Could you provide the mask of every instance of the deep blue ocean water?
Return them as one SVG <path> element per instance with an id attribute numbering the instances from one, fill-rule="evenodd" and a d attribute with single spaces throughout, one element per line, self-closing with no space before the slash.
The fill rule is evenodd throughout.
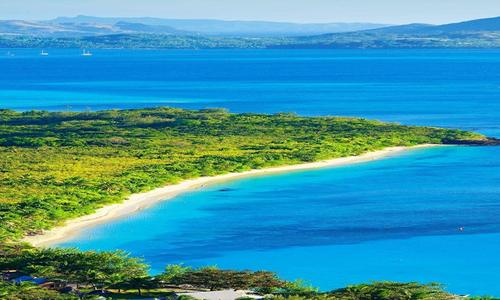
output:
<path id="1" fill-rule="evenodd" d="M 450 292 L 500 295 L 500 147 L 444 147 L 417 150 L 378 161 L 351 166 L 252 178 L 218 184 L 188 193 L 126 218 L 88 229 L 76 238 L 63 244 L 88 249 L 124 249 L 145 258 L 157 273 L 168 263 L 183 263 L 196 266 L 215 265 L 225 268 L 247 268 L 272 270 L 289 279 L 302 278 L 324 289 L 372 280 L 437 281 L 446 284 Z M 304 115 L 338 115 L 359 116 L 408 124 L 452 127 L 473 130 L 500 137 L 500 50 L 261 50 L 159 51 L 95 50 L 93 57 L 81 57 L 78 50 L 47 50 L 51 55 L 42 58 L 37 49 L 0 50 L 0 107 L 13 109 L 84 110 L 143 107 L 165 105 L 189 108 L 224 107 L 234 112 L 294 112 Z M 1 55 L 9 51 L 16 56 Z"/>

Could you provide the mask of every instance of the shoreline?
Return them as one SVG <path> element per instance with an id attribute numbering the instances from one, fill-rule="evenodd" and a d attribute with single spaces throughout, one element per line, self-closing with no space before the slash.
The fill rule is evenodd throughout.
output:
<path id="1" fill-rule="evenodd" d="M 314 162 L 251 170 L 238 173 L 230 173 L 214 176 L 208 176 L 185 180 L 180 183 L 169 185 L 152 190 L 148 192 L 133 194 L 122 202 L 105 206 L 99 209 L 97 209 L 95 213 L 73 219 L 67 220 L 64 225 L 56 227 L 38 235 L 24 237 L 21 241 L 29 243 L 36 247 L 48 247 L 76 236 L 84 229 L 90 227 L 133 214 L 149 207 L 159 202 L 169 200 L 181 194 L 209 184 L 247 177 L 296 171 L 348 165 L 376 160 L 396 154 L 414 149 L 438 146 L 433 144 L 422 144 L 424 145 L 410 146 L 390 147 L 380 150 L 370 152 L 356 156 L 344 157 Z"/>

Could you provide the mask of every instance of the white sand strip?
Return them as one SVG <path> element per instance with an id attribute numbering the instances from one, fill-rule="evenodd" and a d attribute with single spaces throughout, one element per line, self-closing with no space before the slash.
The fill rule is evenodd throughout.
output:
<path id="1" fill-rule="evenodd" d="M 252 170 L 239 173 L 230 173 L 222 175 L 207 177 L 202 177 L 184 181 L 178 184 L 170 185 L 147 192 L 132 195 L 126 200 L 121 203 L 109 205 L 99 209 L 94 213 L 89 215 L 66 221 L 63 226 L 56 227 L 39 235 L 26 237 L 22 240 L 38 247 L 43 246 L 49 246 L 69 239 L 77 235 L 82 229 L 132 214 L 136 212 L 151 206 L 160 201 L 168 200 L 173 198 L 181 193 L 213 183 L 251 176 L 262 175 L 320 168 L 327 167 L 341 166 L 351 164 L 365 162 L 378 159 L 412 149 L 425 147 L 438 146 L 426 144 L 412 147 L 392 147 L 377 151 L 366 153 L 358 156 L 354 156 L 301 164 Z"/>

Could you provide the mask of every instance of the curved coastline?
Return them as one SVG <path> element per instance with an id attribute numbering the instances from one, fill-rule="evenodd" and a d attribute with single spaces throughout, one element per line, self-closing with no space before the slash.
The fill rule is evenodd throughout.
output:
<path id="1" fill-rule="evenodd" d="M 214 176 L 209 176 L 186 180 L 177 184 L 169 185 L 146 192 L 131 195 L 123 202 L 105 206 L 95 211 L 95 213 L 66 221 L 64 225 L 56 227 L 41 234 L 32 236 L 27 236 L 22 240 L 36 247 L 48 247 L 60 242 L 70 239 L 80 233 L 83 229 L 100 224 L 132 214 L 147 208 L 161 201 L 165 201 L 173 198 L 182 193 L 214 183 L 246 177 L 287 172 L 339 166 L 371 161 L 375 160 L 406 151 L 419 148 L 441 146 L 433 144 L 424 144 L 420 145 L 407 147 L 390 147 L 380 150 L 370 152 L 356 156 L 344 157 L 315 162 L 252 170 L 238 173 L 231 173 Z"/>

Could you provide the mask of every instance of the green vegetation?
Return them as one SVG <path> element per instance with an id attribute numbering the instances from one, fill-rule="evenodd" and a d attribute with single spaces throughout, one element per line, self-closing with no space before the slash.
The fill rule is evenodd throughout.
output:
<path id="1" fill-rule="evenodd" d="M 46 299 L 54 300 L 63 299 L 93 299 L 97 294 L 113 299 L 137 299 L 151 297 L 161 297 L 174 300 L 174 292 L 194 290 L 203 291 L 229 289 L 238 289 L 253 290 L 256 294 L 265 295 L 267 299 L 282 300 L 286 299 L 295 300 L 307 299 L 328 300 L 444 300 L 460 298 L 444 291 L 439 284 L 424 284 L 412 283 L 377 282 L 350 286 L 329 292 L 320 292 L 299 282 L 291 282 L 280 279 L 274 273 L 263 271 L 243 271 L 221 270 L 215 267 L 208 267 L 195 269 L 178 265 L 167 266 L 165 272 L 155 276 L 148 276 L 147 271 L 148 267 L 138 259 L 132 258 L 120 251 L 110 252 L 79 251 L 74 249 L 38 249 L 18 244 L 14 246 L 4 246 L 0 248 L 0 295 L 1 299 L 17 300 Z M 27 275 L 47 280 L 46 287 L 41 287 L 29 282 L 16 284 L 9 280 L 21 275 Z M 470 298 L 477 300 L 494 300 L 494 298 Z M 184 299 L 192 299 L 184 295 Z M 76 288 L 67 289 L 71 286 Z"/>
<path id="2" fill-rule="evenodd" d="M 28 274 L 31 276 L 49 278 L 50 280 L 58 282 L 83 284 L 91 286 L 95 289 L 113 286 L 118 284 L 122 284 L 134 279 L 143 278 L 147 276 L 147 266 L 138 259 L 129 257 L 128 255 L 119 251 L 113 252 L 96 252 L 92 251 L 84 252 L 73 249 L 29 249 L 16 252 L 16 255 L 6 255 L 4 260 L 0 261 L 0 265 L 5 269 L 14 269 L 24 274 Z M 137 283 L 137 287 L 141 283 Z"/>
<path id="3" fill-rule="evenodd" d="M 296 38 L 280 45 L 274 46 L 281 48 L 344 48 L 348 49 L 352 48 L 356 49 L 363 48 L 430 48 L 496 48 L 500 47 L 500 32 L 464 32 L 416 34 L 400 33 L 383 33 L 366 31 L 364 32 L 358 32 L 331 34 Z"/>
<path id="4" fill-rule="evenodd" d="M 359 48 L 500 48 L 500 33 L 496 31 L 472 32 L 435 33 L 421 34 L 395 33 L 384 33 L 373 31 L 357 32 L 328 34 L 315 36 L 295 37 L 220 37 L 155 34 L 123 34 L 77 37 L 45 37 L 25 35 L 20 36 L 14 35 L 0 35 L 0 48 L 106 48 L 189 49 L 256 49 L 289 48 L 338 48 L 342 49 Z"/>
<path id="5" fill-rule="evenodd" d="M 191 178 L 356 155 L 393 146 L 408 146 L 429 143 L 481 144 L 490 141 L 482 135 L 458 130 L 408 126 L 352 118 L 330 117 L 301 117 L 291 114 L 231 114 L 220 108 L 194 111 L 170 108 L 90 112 L 49 112 L 41 111 L 19 112 L 0 109 L 0 274 L 0 299 L 91 299 L 103 294 L 113 299 L 139 299 L 145 297 L 158 297 L 173 298 L 173 293 L 187 285 L 198 290 L 237 289 L 250 289 L 271 299 L 336 299 L 340 300 L 369 299 L 455 299 L 436 285 L 404 284 L 386 282 L 353 286 L 323 294 L 299 282 L 289 282 L 278 278 L 274 273 L 263 271 L 242 271 L 222 270 L 212 267 L 196 269 L 180 266 L 168 266 L 162 274 L 151 276 L 148 272 L 149 267 L 140 260 L 120 251 L 110 252 L 81 251 L 74 249 L 37 249 L 16 242 L 25 234 L 35 234 L 59 224 L 65 220 L 90 213 L 105 205 L 122 201 L 129 195 Z M 51 284 L 43 287 L 29 282 L 15 283 L 9 279 L 21 275 L 42 278 Z"/>
<path id="6" fill-rule="evenodd" d="M 16 284 L 6 281 L 0 280 L 0 299 L 9 300 L 66 300 L 66 299 L 70 300 L 79 299 L 74 295 L 67 295 L 59 293 L 56 291 L 43 288 L 31 283 L 26 283 Z"/>
<path id="7" fill-rule="evenodd" d="M 199 269 L 184 268 L 181 266 L 167 266 L 165 273 L 158 276 L 161 281 L 171 285 L 180 285 L 187 284 L 194 287 L 208 289 L 212 291 L 232 288 L 241 290 L 248 289 L 255 289 L 265 293 L 270 293 L 278 289 L 284 289 L 292 284 L 279 279 L 274 273 L 262 271 L 255 272 L 245 271 L 220 270 L 215 267 L 207 267 Z M 183 269 L 179 272 L 179 268 Z"/>
<path id="8" fill-rule="evenodd" d="M 392 146 L 407 146 L 428 143 L 452 143 L 464 140 L 484 140 L 484 136 L 458 130 L 405 126 L 361 119 L 333 117 L 300 117 L 290 114 L 263 115 L 259 114 L 232 114 L 220 109 L 193 111 L 169 108 L 90 112 L 54 112 L 34 111 L 28 112 L 0 111 L 0 214 L 0 236 L 2 240 L 16 240 L 27 234 L 35 234 L 59 224 L 67 219 L 88 214 L 105 205 L 122 201 L 131 194 L 192 178 L 281 165 L 294 164 L 355 155 Z"/>
<path id="9" fill-rule="evenodd" d="M 149 276 L 147 272 L 148 268 L 141 260 L 133 258 L 122 252 L 98 252 L 90 251 L 84 252 L 73 249 L 40 249 L 17 245 L 8 247 L 4 246 L 0 258 L 0 269 L 4 275 L 7 270 L 15 271 L 15 276 L 24 275 L 45 279 L 51 282 L 54 289 L 63 289 L 70 285 L 81 287 L 81 291 L 90 290 L 112 290 L 118 294 L 135 290 L 140 297 L 146 291 L 173 288 L 188 285 L 193 288 L 204 290 L 218 290 L 231 288 L 238 289 L 254 289 L 264 293 L 270 293 L 282 290 L 292 289 L 297 292 L 301 290 L 299 285 L 281 280 L 274 273 L 261 271 L 256 272 L 220 270 L 215 267 L 210 267 L 194 269 L 177 265 L 167 266 L 165 272 L 156 276 Z M 4 294 L 14 294 L 27 288 L 42 292 L 48 292 L 26 283 L 16 285 L 3 281 L 0 290 L 4 289 Z"/>
<path id="10" fill-rule="evenodd" d="M 416 283 L 375 282 L 371 284 L 363 284 L 350 286 L 341 289 L 326 293 L 318 293 L 300 294 L 288 296 L 283 296 L 279 295 L 272 298 L 278 300 L 284 299 L 297 300 L 307 299 L 312 300 L 352 300 L 360 300 L 364 299 L 371 300 L 388 299 L 401 300 L 405 299 L 410 300 L 416 299 L 423 300 L 438 300 L 457 299 L 457 297 L 443 291 L 442 287 L 438 284 L 433 284 L 423 285 Z"/>
<path id="11" fill-rule="evenodd" d="M 173 35 L 149 34 L 116 34 L 114 35 L 108 35 L 81 37 L 61 38 L 57 37 L 19 36 L 0 35 L 0 48 L 120 48 L 128 48 L 132 49 L 136 48 L 157 49 L 214 49 L 237 48 L 266 48 L 272 45 L 279 45 L 286 43 L 287 39 L 275 38 L 213 37 L 195 36 Z"/>

